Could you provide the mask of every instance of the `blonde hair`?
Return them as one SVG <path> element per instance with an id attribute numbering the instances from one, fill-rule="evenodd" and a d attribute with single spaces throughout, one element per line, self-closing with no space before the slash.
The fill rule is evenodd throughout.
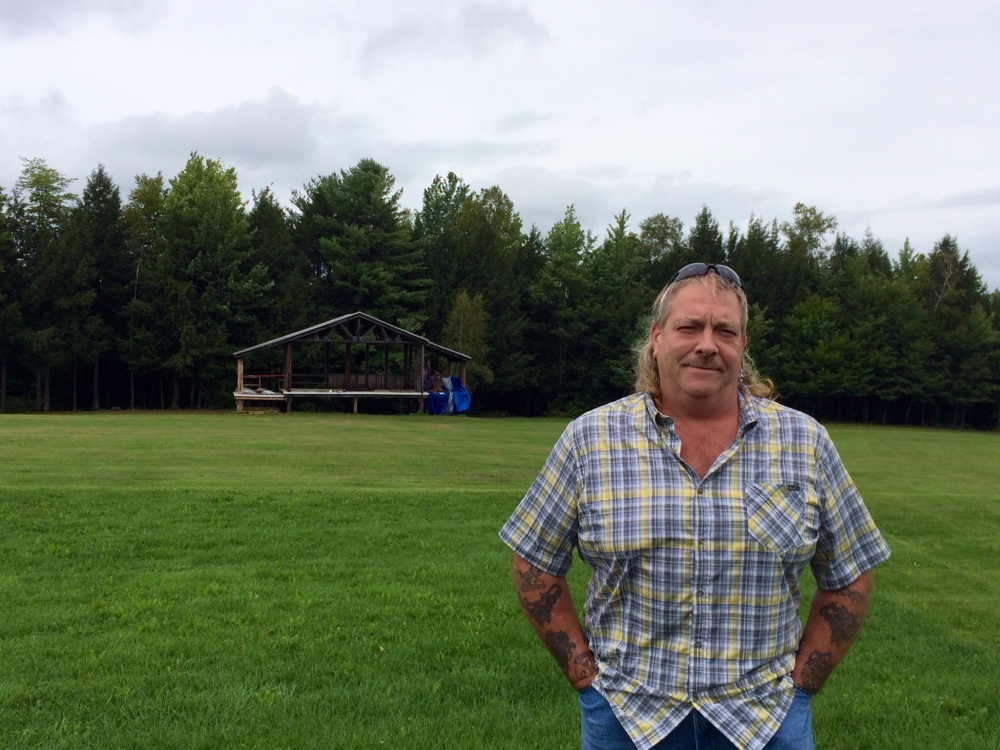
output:
<path id="1" fill-rule="evenodd" d="M 662 329 L 669 315 L 673 301 L 680 289 L 691 283 L 700 283 L 719 292 L 734 292 L 739 300 L 741 312 L 741 331 L 745 336 L 749 311 L 745 292 L 738 284 L 713 272 L 699 276 L 687 277 L 666 285 L 661 291 L 654 302 L 652 308 L 651 323 Z M 660 398 L 660 386 L 659 373 L 653 351 L 651 338 L 647 337 L 635 350 L 635 389 L 636 393 L 647 392 L 658 403 Z M 742 360 L 741 380 L 752 395 L 765 398 L 771 398 L 775 391 L 773 382 L 768 378 L 762 378 L 745 347 Z"/>

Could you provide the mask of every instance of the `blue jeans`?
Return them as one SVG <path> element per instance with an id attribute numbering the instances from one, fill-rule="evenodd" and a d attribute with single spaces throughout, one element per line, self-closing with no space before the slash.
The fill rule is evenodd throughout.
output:
<path id="1" fill-rule="evenodd" d="M 606 699 L 591 686 L 578 693 L 581 712 L 581 750 L 635 750 L 635 746 L 619 723 Z M 653 750 L 737 750 L 735 746 L 718 729 L 693 709 L 688 715 L 669 735 L 654 746 Z M 777 732 L 765 746 L 765 750 L 815 750 L 811 727 L 810 695 L 796 686 L 794 699 L 789 711 Z"/>

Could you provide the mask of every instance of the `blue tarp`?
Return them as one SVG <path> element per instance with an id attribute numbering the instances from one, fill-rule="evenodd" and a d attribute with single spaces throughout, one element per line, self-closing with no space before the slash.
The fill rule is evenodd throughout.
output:
<path id="1" fill-rule="evenodd" d="M 446 390 L 442 392 L 428 392 L 428 412 L 431 414 L 445 414 L 447 409 L 450 395 Z"/>
<path id="2" fill-rule="evenodd" d="M 461 414 L 468 411 L 471 401 L 471 395 L 461 382 L 461 378 L 457 376 L 441 378 L 442 385 L 446 390 L 442 392 L 429 392 L 427 409 L 429 414 Z"/>
<path id="3" fill-rule="evenodd" d="M 469 409 L 471 401 L 471 395 L 462 383 L 461 378 L 457 376 L 451 378 L 452 384 L 453 404 L 454 412 L 459 414 L 464 413 Z"/>

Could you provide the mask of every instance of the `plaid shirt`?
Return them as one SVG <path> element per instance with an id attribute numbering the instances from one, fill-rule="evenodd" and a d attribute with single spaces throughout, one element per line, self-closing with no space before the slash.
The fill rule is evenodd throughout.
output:
<path id="1" fill-rule="evenodd" d="M 564 576 L 570 567 L 574 545 L 592 570 L 584 608 L 585 630 L 600 671 L 594 683 L 639 749 L 645 750 L 667 736 L 694 707 L 743 750 L 760 750 L 778 729 L 794 697 L 790 675 L 801 635 L 798 577 L 809 563 L 820 588 L 839 589 L 888 557 L 889 551 L 823 427 L 806 415 L 740 389 L 738 436 L 701 479 L 680 459 L 680 442 L 671 418 L 660 415 L 647 394 L 637 394 L 587 413 L 568 426 L 523 500 L 500 532 L 502 540 L 529 563 L 554 576 Z"/>

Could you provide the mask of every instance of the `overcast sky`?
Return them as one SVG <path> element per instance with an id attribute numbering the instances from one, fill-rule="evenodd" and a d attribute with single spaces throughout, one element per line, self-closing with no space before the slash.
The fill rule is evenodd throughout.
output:
<path id="1" fill-rule="evenodd" d="M 193 150 L 237 168 L 243 192 L 271 185 L 283 200 L 309 180 L 372 157 L 391 168 L 407 207 L 416 208 L 434 175 L 455 171 L 476 189 L 499 184 L 526 222 L 546 230 L 574 203 L 583 224 L 600 235 L 623 207 L 638 221 L 660 211 L 690 222 L 704 203 L 723 226 L 755 215 L 786 220 L 798 201 L 836 215 L 842 230 L 859 238 L 869 226 L 894 257 L 906 236 L 923 253 L 948 231 L 967 249 L 991 289 L 1000 287 L 1000 53 L 1000 3 L 974 0 L 812 3 L 778 0 L 463 2 L 417 0 L 349 2 L 228 0 L 0 0 L 0 185 L 10 190 L 21 168 L 20 157 L 40 157 L 81 184 L 96 165 L 103 162 L 126 194 L 140 172 L 175 175 Z"/>

